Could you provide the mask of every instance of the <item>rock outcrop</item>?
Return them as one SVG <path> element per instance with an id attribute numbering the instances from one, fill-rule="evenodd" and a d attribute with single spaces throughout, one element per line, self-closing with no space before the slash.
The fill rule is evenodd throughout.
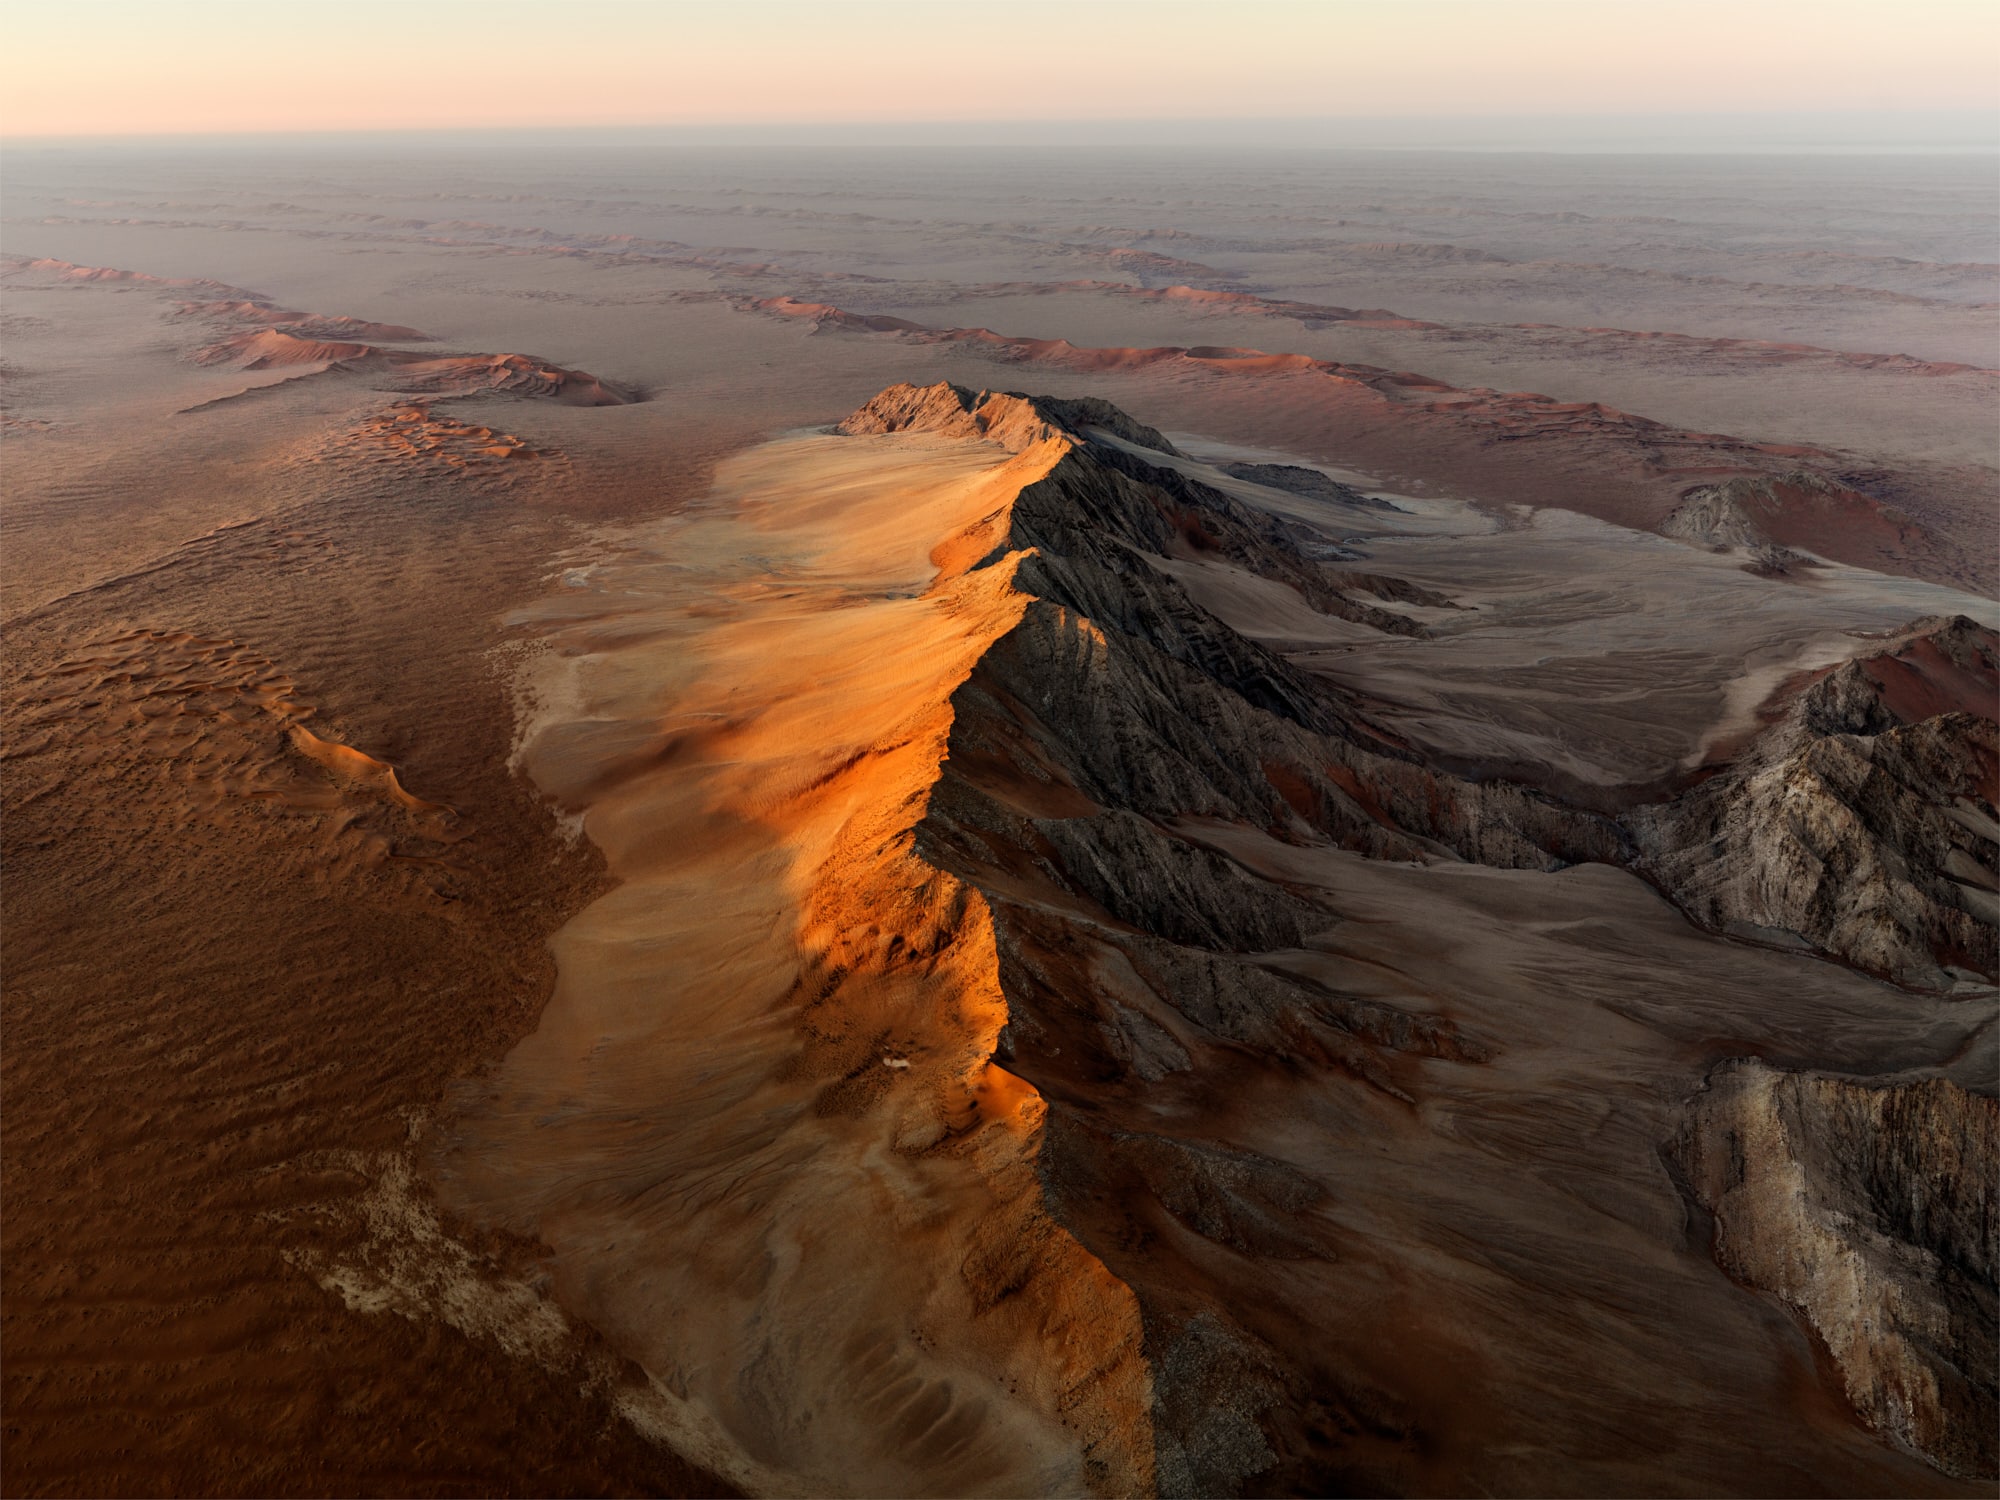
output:
<path id="1" fill-rule="evenodd" d="M 1658 524 L 1658 531 L 1665 536 L 1719 552 L 1739 550 L 1749 554 L 1749 566 L 1756 571 L 1778 575 L 1811 563 L 1809 558 L 1774 543 L 1750 511 L 1753 499 L 1768 497 L 1769 483 L 1739 478 L 1717 485 L 1701 486 L 1687 492 L 1678 506 Z M 1816 493 L 1827 487 L 1817 476 L 1802 473 L 1792 477 L 1800 488 Z"/>
<path id="2" fill-rule="evenodd" d="M 1826 474 L 1800 469 L 1776 474 L 1742 475 L 1685 491 L 1679 505 L 1655 528 L 1663 535 L 1717 551 L 1740 550 L 1748 554 L 1750 570 L 1780 575 L 1815 563 L 1809 553 L 1852 558 L 1872 550 L 1891 557 L 1929 549 L 1931 540 L 1914 518 Z"/>
<path id="3" fill-rule="evenodd" d="M 1922 622 L 1876 655 L 1848 662 L 1803 691 L 1790 711 L 1733 766 L 1674 801 L 1627 815 L 1643 868 L 1699 921 L 1724 930 L 1787 932 L 1867 971 L 1909 986 L 1940 991 L 1967 977 L 2000 978 L 2000 728 L 1993 717 L 2000 684 L 2000 639 L 1963 616 Z"/>
<path id="4" fill-rule="evenodd" d="M 1713 1253 L 1732 1276 L 1778 1295 L 1801 1312 L 1831 1353 L 1853 1406 L 1875 1429 L 1921 1452 L 1938 1467 L 1961 1478 L 1990 1480 L 2000 1473 L 2000 1394 L 1996 1394 L 1996 1276 L 2000 1274 L 2000 1103 L 1938 1077 L 1883 1083 L 1777 1069 L 1747 1060 L 1721 1068 L 1697 1095 L 1677 1151 L 1693 1194 L 1714 1216 Z"/>
<path id="5" fill-rule="evenodd" d="M 1259 1415 L 1301 1396 L 1223 1304 L 1187 1294 L 1191 1267 L 1166 1244 L 1120 1255 L 1128 1232 L 1104 1219 L 1107 1204 L 1154 1203 L 1179 1231 L 1244 1252 L 1288 1258 L 1330 1254 L 1309 1212 L 1319 1190 L 1279 1163 L 1176 1131 L 1147 1106 L 1146 1084 L 1190 1068 L 1192 1052 L 1234 1045 L 1342 1071 L 1401 1101 L 1403 1059 L 1484 1060 L 1496 1045 L 1451 1020 L 1337 993 L 1272 961 L 1336 919 L 1312 894 L 1251 871 L 1203 834 L 1242 825 L 1294 844 L 1335 844 L 1387 859 L 1448 858 L 1543 870 L 1620 853 L 1616 828 L 1514 785 L 1470 783 L 1435 771 L 1367 721 L 1350 699 L 1237 633 L 1195 601 L 1164 564 L 1197 556 L 1288 587 L 1329 613 L 1346 603 L 1285 524 L 1136 454 L 1138 425 L 1093 406 L 935 386 L 891 389 L 840 424 L 846 434 L 917 431 L 986 439 L 1017 450 L 1057 442 L 1065 451 L 1005 507 L 934 550 L 940 582 L 1005 567 L 1026 602 L 1017 625 L 989 645 L 952 697 L 949 748 L 916 829 L 916 854 L 982 895 L 1009 1017 L 995 1059 L 1029 1078 L 1051 1107 L 1039 1165 L 1051 1210 L 1134 1290 L 1146 1321 L 1157 1483 L 1167 1493 L 1235 1493 L 1274 1462 Z"/>

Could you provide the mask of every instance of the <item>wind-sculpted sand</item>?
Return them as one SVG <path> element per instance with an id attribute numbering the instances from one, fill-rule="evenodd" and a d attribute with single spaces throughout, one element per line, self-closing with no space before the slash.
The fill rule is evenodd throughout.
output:
<path id="1" fill-rule="evenodd" d="M 1808 445 L 1758 442 L 1722 433 L 1689 431 L 1593 401 L 1559 401 L 1532 391 L 1465 390 L 1424 374 L 1310 358 L 1305 354 L 1226 346 L 1080 347 L 1063 338 L 1025 338 L 983 328 L 932 328 L 897 318 L 859 316 L 830 305 L 780 299 L 744 299 L 747 310 L 810 321 L 813 327 L 958 347 L 997 363 L 1142 377 L 1151 389 L 1163 382 L 1206 385 L 1212 408 L 1261 404 L 1266 417 L 1290 407 L 1294 432 L 1303 415 L 1320 434 L 1338 433 L 1340 446 L 1356 463 L 1419 462 L 1431 473 L 1502 499 L 1556 503 L 1626 525 L 1655 525 L 1694 482 L 1735 475 L 1780 476 L 1802 468 L 1824 482 L 1853 461 Z M 1791 508 L 1772 529 L 1777 534 L 1810 534 L 1818 551 L 1841 561 L 1966 586 L 1991 586 L 1985 564 L 1965 561 L 1978 522 L 1947 510 L 1954 534 L 1942 538 L 1912 515 L 1843 484 L 1829 483 L 1841 503 Z M 1283 382 L 1268 401 L 1241 388 L 1244 379 Z M 1937 477 L 1926 488 L 1946 487 L 1952 480 Z"/>
<path id="2" fill-rule="evenodd" d="M 723 1433 L 738 1454 L 732 1478 L 777 1493 L 1126 1493 L 1150 1487 L 1149 1393 L 1132 1296 L 1045 1213 L 1034 1167 L 1044 1110 L 1034 1091 L 991 1058 L 1006 1017 L 984 901 L 911 850 L 952 719 L 946 699 L 1024 607 L 1004 565 L 965 575 L 979 529 L 1053 462 L 1056 440 L 1011 457 L 980 444 L 815 437 L 791 439 L 725 466 L 718 495 L 684 520 L 630 536 L 580 592 L 536 609 L 551 632 L 526 681 L 536 706 L 520 752 L 537 785 L 576 812 L 621 883 L 558 936 L 559 985 L 536 1035 L 513 1054 L 439 1163 L 453 1206 L 550 1243 L 559 1292 Z"/>

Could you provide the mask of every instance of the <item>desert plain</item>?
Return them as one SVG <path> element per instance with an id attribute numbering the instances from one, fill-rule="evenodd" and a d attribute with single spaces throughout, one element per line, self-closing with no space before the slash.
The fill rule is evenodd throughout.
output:
<path id="1" fill-rule="evenodd" d="M 0 1375 L 6 1489 L 27 1494 L 1992 1494 L 1996 1475 L 2000 461 L 2000 194 L 1985 158 L 897 147 L 765 149 L 561 135 L 502 143 L 10 148 L 0 245 L 0 613 L 5 629 Z"/>

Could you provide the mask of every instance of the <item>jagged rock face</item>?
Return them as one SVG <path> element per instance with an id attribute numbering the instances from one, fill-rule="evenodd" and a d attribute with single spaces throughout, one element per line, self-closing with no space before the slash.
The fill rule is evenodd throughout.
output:
<path id="1" fill-rule="evenodd" d="M 1336 843 L 1383 859 L 1463 858 L 1537 870 L 1620 852 L 1616 828 L 1509 785 L 1476 785 L 1434 772 L 1364 720 L 1350 699 L 1228 628 L 1153 560 L 1203 554 L 1291 588 L 1314 607 L 1341 613 L 1346 602 L 1284 523 L 1079 429 L 1082 424 L 1135 440 L 1106 411 L 945 387 L 892 389 L 840 425 L 848 433 L 920 430 L 1067 449 L 1003 511 L 936 549 L 942 576 L 1008 565 L 1027 600 L 1018 623 L 988 647 L 952 697 L 950 747 L 916 833 L 919 856 L 981 892 L 990 913 L 1008 1021 L 997 1057 L 1028 1074 L 1052 1108 L 1040 1166 L 1051 1209 L 1100 1254 L 1115 1254 L 1123 1229 L 1096 1221 L 1104 1203 L 1151 1201 L 1181 1230 L 1245 1253 L 1292 1258 L 1329 1254 L 1298 1221 L 1313 1186 L 1279 1163 L 1166 1129 L 1147 1107 L 1144 1084 L 1195 1067 L 1197 1052 L 1231 1045 L 1344 1072 L 1402 1101 L 1399 1058 L 1486 1059 L 1495 1045 L 1441 1018 L 1337 993 L 1266 960 L 1334 920 L 1312 897 L 1255 874 L 1200 840 L 1204 824 L 1244 824 L 1296 843 Z M 1155 1477 L 1163 1493 L 1233 1493 L 1274 1462 L 1257 1415 L 1300 1397 L 1224 1308 L 1183 1292 L 1194 1272 L 1158 1246 L 1113 1266 L 1141 1299 L 1154 1382 Z"/>
<path id="2" fill-rule="evenodd" d="M 1678 1153 L 1695 1197 L 1714 1215 L 1714 1254 L 1731 1274 L 1785 1299 L 1805 1315 L 1837 1362 L 1849 1399 L 1868 1422 L 1958 1477 L 1992 1479 L 2000 1469 L 2000 1395 L 1996 1395 L 1996 1251 L 2000 1239 L 2000 1103 L 1941 1078 L 1880 1085 L 1809 1073 L 1783 1072 L 1752 1060 L 1720 1069 L 1696 1098 Z"/>
<path id="3" fill-rule="evenodd" d="M 1823 551 L 1843 556 L 1846 543 L 1863 542 L 1894 556 L 1934 551 L 1934 539 L 1910 516 L 1824 474 L 1801 470 L 1772 475 L 1742 475 L 1684 492 L 1680 505 L 1656 526 L 1660 534 L 1718 551 L 1738 549 L 1748 552 L 1750 571 L 1780 575 L 1814 563 L 1805 553 Z"/>
<path id="4" fill-rule="evenodd" d="M 1777 929 L 1803 937 L 1824 951 L 1896 982 L 1928 989 L 1950 988 L 1957 972 L 2000 978 L 2000 859 L 1996 859 L 1996 783 L 2000 783 L 2000 729 L 1990 714 L 2000 648 L 1992 633 L 1962 618 L 1926 623 L 1891 650 L 1846 664 L 1815 684 L 1736 766 L 1669 804 L 1639 810 L 1628 817 L 1645 868 L 1697 919 L 1714 927 Z"/>
<path id="5" fill-rule="evenodd" d="M 1750 554 L 1752 568 L 1778 574 L 1810 561 L 1798 553 L 1777 545 L 1763 530 L 1753 510 L 1768 509 L 1775 501 L 1771 481 L 1740 478 L 1717 485 L 1701 486 L 1687 492 L 1678 506 L 1657 525 L 1660 534 L 1717 551 L 1740 549 Z M 1787 477 L 1795 489 L 1807 494 L 1831 493 L 1832 487 L 1819 476 L 1803 473 Z"/>
<path id="6" fill-rule="evenodd" d="M 937 590 L 1001 579 L 1020 607 L 950 694 L 946 751 L 906 845 L 919 863 L 978 896 L 1005 1016 L 992 1057 L 1031 1084 L 1048 1109 L 1035 1166 L 1047 1211 L 1136 1297 L 1150 1375 L 1151 1480 L 1162 1494 L 1242 1493 L 1282 1471 L 1281 1415 L 1318 1399 L 1229 1299 L 1205 1292 L 1212 1252 L 1276 1262 L 1333 1258 L 1315 1226 L 1321 1185 L 1274 1159 L 1198 1134 L 1202 1123 L 1158 1108 L 1179 1076 L 1249 1058 L 1256 1066 L 1346 1073 L 1372 1098 L 1415 1104 L 1425 1061 L 1492 1062 L 1505 1043 L 1454 1020 L 1340 992 L 1287 966 L 1336 918 L 1320 895 L 1245 868 L 1213 831 L 1246 827 L 1294 845 L 1334 845 L 1386 860 L 1458 859 L 1532 870 L 1633 857 L 1625 830 L 1518 786 L 1446 776 L 1371 723 L 1354 700 L 1231 629 L 1184 588 L 1171 567 L 1194 559 L 1288 587 L 1311 607 L 1353 619 L 1345 587 L 1432 606 L 1395 579 L 1329 579 L 1310 537 L 1146 457 L 1133 423 L 1103 409 L 937 386 L 893 388 L 846 420 L 843 433 L 922 431 L 991 441 L 1034 459 L 1035 473 L 1008 502 L 936 546 Z M 1814 1079 L 1763 1091 L 1717 1087 L 1681 1152 L 1697 1193 L 1718 1215 L 1718 1253 L 1735 1275 L 1783 1294 L 1823 1331 L 1861 1411 L 1958 1473 L 1988 1461 L 1943 1433 L 1992 1401 L 1971 1368 L 1993 1313 L 1963 1290 L 1992 1272 L 1991 1200 L 1924 1174 L 1926 1162 L 1991 1176 L 1990 1103 L 1932 1084 L 1897 1093 Z M 1770 890 L 1798 931 L 1849 957 L 1964 964 L 1975 897 L 1948 892 L 1993 866 L 1975 837 L 1992 804 L 1992 723 L 1962 710 L 1995 676 L 1993 643 L 1967 622 L 1932 622 L 1930 630 L 1819 682 L 1744 766 L 1630 825 L 1655 873 L 1715 925 L 1749 920 L 1746 892 Z M 1731 1119 L 1771 1098 L 1749 1153 L 1733 1151 Z M 1885 1227 L 1856 1239 L 1862 1205 Z"/>
<path id="7" fill-rule="evenodd" d="M 1350 596 L 1344 579 L 1326 573 L 1302 531 L 1171 469 L 1153 465 L 1114 445 L 1089 442 L 1092 429 L 1137 447 L 1169 455 L 1177 452 L 1165 437 L 1103 401 L 991 393 L 943 384 L 891 387 L 837 425 L 848 435 L 913 431 L 983 439 L 1018 452 L 1040 441 L 1063 440 L 1076 444 L 1073 463 L 1061 465 L 1016 500 L 1005 537 L 981 538 L 1000 548 L 1038 547 L 1048 568 L 1095 563 L 1119 566 L 1121 548 L 1160 556 L 1219 557 L 1295 589 L 1314 609 L 1393 634 L 1424 635 L 1420 623 Z M 1155 591 L 1169 609 L 1178 610 L 1179 588 L 1163 577 Z M 1078 606 L 1094 617 L 1114 604 L 1100 590 Z M 1226 650 L 1242 644 L 1232 632 L 1209 632 Z M 1371 579 L 1350 587 L 1384 598 L 1380 586 Z M 1272 656 L 1259 669 L 1290 672 Z M 1346 488 L 1311 471 L 1299 470 L 1344 493 Z M 1323 549 L 1320 556 L 1345 555 L 1337 549 Z"/>

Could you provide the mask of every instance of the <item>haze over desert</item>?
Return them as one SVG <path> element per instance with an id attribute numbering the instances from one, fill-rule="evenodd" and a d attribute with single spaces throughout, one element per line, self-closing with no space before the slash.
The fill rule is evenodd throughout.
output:
<path id="1" fill-rule="evenodd" d="M 1663 2 L 1651 20 L 1541 1 L 1026 7 L 982 21 L 885 0 L 807 8 L 435 6 L 365 61 L 386 6 L 270 8 L 182 0 L 1 20 L 0 559 L 0 1488 L 17 1495 L 1994 1495 L 2000 1471 L 2000 272 L 1993 16 L 1974 6 Z"/>

